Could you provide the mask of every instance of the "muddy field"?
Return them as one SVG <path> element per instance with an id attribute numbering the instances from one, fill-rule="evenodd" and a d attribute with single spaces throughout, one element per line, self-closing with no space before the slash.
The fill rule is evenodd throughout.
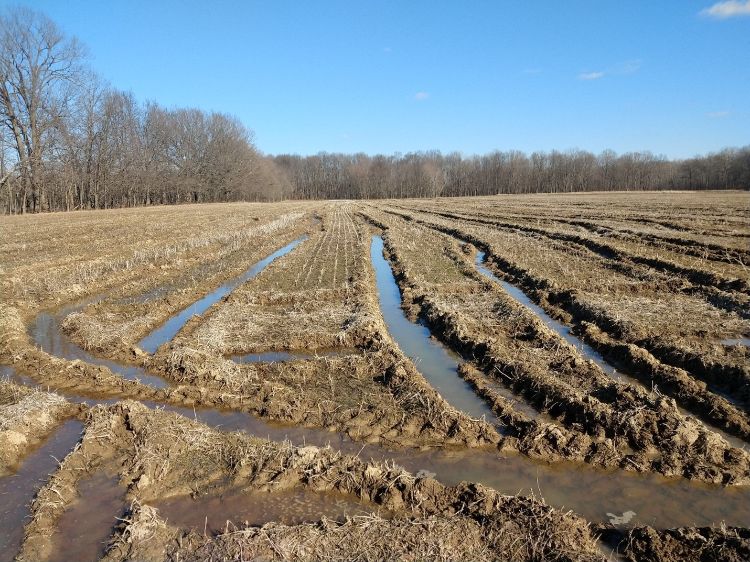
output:
<path id="1" fill-rule="evenodd" d="M 0 560 L 234 560 L 257 559 L 749 560 L 750 552 L 750 199 L 744 192 L 551 195 L 394 201 L 208 205 L 0 218 Z"/>

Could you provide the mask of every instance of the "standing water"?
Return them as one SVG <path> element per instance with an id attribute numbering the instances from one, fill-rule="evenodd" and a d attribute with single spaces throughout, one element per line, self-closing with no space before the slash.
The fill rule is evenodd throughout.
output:
<path id="1" fill-rule="evenodd" d="M 63 318 L 69 314 L 80 310 L 86 305 L 100 299 L 92 298 L 64 308 L 55 314 L 44 312 L 38 314 L 32 330 L 32 336 L 37 346 L 51 355 L 68 360 L 80 360 L 93 365 L 103 366 L 129 380 L 138 380 L 147 385 L 157 389 L 169 387 L 169 383 L 161 377 L 147 373 L 145 369 L 139 366 L 121 364 L 111 360 L 95 357 L 70 340 L 61 330 L 60 325 Z M 308 237 L 303 236 L 273 253 L 255 264 L 241 275 L 222 285 L 168 320 L 159 328 L 150 333 L 139 343 L 140 347 L 151 354 L 162 345 L 171 340 L 193 315 L 202 313 L 241 284 L 255 276 L 276 259 L 288 253 Z"/>
<path id="2" fill-rule="evenodd" d="M 515 300 L 529 309 L 548 327 L 557 333 L 567 342 L 578 350 L 586 359 L 590 359 L 611 377 L 619 382 L 636 382 L 639 386 L 641 383 L 620 373 L 617 369 L 606 361 L 602 355 L 591 346 L 571 333 L 570 328 L 549 316 L 543 309 L 532 301 L 523 291 L 511 284 L 499 278 L 486 267 L 484 266 L 485 252 L 477 251 L 475 262 L 478 271 L 486 277 L 500 284 L 507 293 L 512 296 Z"/>
<path id="3" fill-rule="evenodd" d="M 57 314 L 53 314 L 46 312 L 42 312 L 37 315 L 32 331 L 32 335 L 36 345 L 49 354 L 67 360 L 79 360 L 94 365 L 105 367 L 129 380 L 138 380 L 145 384 L 154 388 L 166 388 L 169 384 L 160 377 L 149 374 L 142 367 L 131 365 L 124 365 L 111 360 L 105 359 L 92 355 L 70 340 L 62 331 L 60 327 L 60 321 L 69 313 L 75 310 L 67 309 Z"/>
<path id="4" fill-rule="evenodd" d="M 68 505 L 58 521 L 56 531 L 52 538 L 53 546 L 52 554 L 46 562 L 64 562 L 74 560 L 98 560 L 104 555 L 114 528 L 125 509 L 125 488 L 118 485 L 118 478 L 101 471 L 83 478 L 77 485 L 78 497 L 72 504 Z"/>
<path id="5" fill-rule="evenodd" d="M 591 346 L 573 334 L 570 328 L 552 318 L 539 306 L 532 301 L 523 291 L 511 284 L 499 278 L 484 265 L 485 252 L 478 251 L 475 258 L 475 264 L 478 271 L 487 278 L 501 285 L 506 292 L 518 302 L 532 311 L 545 324 L 578 350 L 584 358 L 591 360 L 607 374 L 618 382 L 637 386 L 649 390 L 642 382 L 633 376 L 619 371 L 612 365 L 597 351 Z M 746 444 L 742 439 L 729 434 L 709 422 L 703 420 L 704 424 L 711 430 L 719 434 L 734 447 L 742 449 L 746 448 Z M 680 413 L 685 416 L 691 415 L 685 409 L 679 408 Z"/>
<path id="6" fill-rule="evenodd" d="M 30 514 L 29 506 L 38 488 L 57 467 L 58 461 L 64 458 L 73 448 L 80 437 L 83 427 L 81 422 L 70 420 L 57 429 L 33 452 L 26 457 L 18 471 L 11 475 L 0 479 L 0 562 L 9 562 L 14 559 L 21 545 L 25 525 Z"/>
<path id="7" fill-rule="evenodd" d="M 408 320 L 401 306 L 402 302 L 400 291 L 390 266 L 383 254 L 383 239 L 373 235 L 371 243 L 371 259 L 376 275 L 376 281 L 381 312 L 388 327 L 388 331 L 404 353 L 414 362 L 417 368 L 451 405 L 475 418 L 484 418 L 492 423 L 496 418 L 489 405 L 476 394 L 468 383 L 458 376 L 457 371 L 461 359 L 432 338 L 428 328 Z"/>
<path id="8" fill-rule="evenodd" d="M 340 521 L 346 516 L 369 515 L 377 511 L 382 516 L 387 516 L 386 512 L 380 510 L 378 505 L 361 500 L 357 496 L 338 493 L 298 489 L 273 492 L 253 490 L 231 489 L 219 495 L 201 496 L 194 499 L 187 495 L 155 502 L 160 514 L 167 522 L 180 528 L 213 534 L 225 530 L 226 522 L 241 523 L 251 526 L 260 526 L 272 522 L 287 525 L 293 525 L 320 521 L 323 517 Z"/>
<path id="9" fill-rule="evenodd" d="M 575 463 L 559 463 L 550 465 L 534 461 L 525 456 L 478 450 L 470 451 L 441 450 L 423 453 L 409 451 L 390 453 L 389 458 L 412 472 L 432 473 L 445 484 L 453 484 L 463 481 L 479 482 L 503 493 L 540 495 L 551 505 L 572 510 L 593 522 L 619 522 L 626 512 L 635 512 L 628 525 L 647 524 L 662 528 L 669 527 L 714 524 L 721 521 L 742 526 L 750 525 L 750 487 L 739 487 L 731 489 L 691 482 L 677 478 L 669 479 L 655 474 L 635 474 L 620 470 L 606 471 Z M 485 406 L 469 387 L 455 374 L 459 359 L 430 338 L 427 328 L 409 322 L 401 308 L 400 293 L 389 265 L 383 256 L 383 243 L 381 237 L 372 238 L 371 257 L 375 270 L 381 309 L 390 333 L 404 352 L 417 362 L 418 369 L 441 393 L 448 402 L 468 412 Z M 369 447 L 361 454 L 377 457 L 381 452 Z"/>
<path id="10" fill-rule="evenodd" d="M 276 259 L 289 253 L 308 237 L 306 235 L 297 239 L 258 262 L 239 276 L 229 281 L 207 295 L 200 299 L 170 318 L 160 327 L 142 339 L 139 343 L 139 347 L 148 353 L 153 355 L 160 346 L 173 338 L 192 316 L 201 314 L 240 285 L 256 276 Z"/>
<path id="11" fill-rule="evenodd" d="M 746 347 L 750 347 L 750 338 L 746 337 L 739 338 L 731 338 L 725 339 L 721 341 L 722 345 L 729 346 L 733 346 L 737 345 Z"/>
<path id="12" fill-rule="evenodd" d="M 290 439 L 293 443 L 323 445 L 329 442 L 334 448 L 361 458 L 395 462 L 414 473 L 434 473 L 439 480 L 448 485 L 464 481 L 478 482 L 507 494 L 541 494 L 550 505 L 571 510 L 593 522 L 617 521 L 622 514 L 631 511 L 636 513 L 630 524 L 649 524 L 662 528 L 675 526 L 716 524 L 724 520 L 728 525 L 750 526 L 750 491 L 747 487 L 733 488 L 699 484 L 678 478 L 668 479 L 657 475 L 598 470 L 589 466 L 569 463 L 545 464 L 521 455 L 503 455 L 494 450 L 463 450 L 416 451 L 412 449 L 393 451 L 376 445 L 356 443 L 341 433 L 301 427 L 291 427 L 259 419 L 247 413 L 165 406 L 169 409 L 226 431 L 240 430 L 252 435 L 275 440 Z M 390 331 L 400 346 L 418 360 L 423 348 L 441 350 L 432 360 L 419 362 L 420 369 L 428 379 L 435 382 L 450 402 L 454 404 L 452 392 L 464 393 L 470 390 L 466 386 L 449 384 L 461 380 L 454 372 L 459 360 L 430 339 L 426 328 L 409 323 L 400 307 L 400 296 L 388 264 L 382 255 L 382 239 L 373 239 L 372 255 L 377 274 L 386 278 L 377 280 L 381 299 L 390 298 L 390 305 L 383 311 Z M 13 502 L 13 494 L 20 494 L 30 500 L 42 479 L 54 469 L 56 462 L 44 465 L 49 456 L 32 454 L 25 461 L 18 474 L 39 474 L 10 483 L 15 476 L 0 479 L 0 509 Z M 21 538 L 23 521 L 14 522 L 3 512 L 0 544 L 8 544 L 8 536 L 15 535 L 15 545 Z M 80 432 L 79 424 L 71 439 L 55 456 L 61 459 L 72 447 Z M 423 342 L 415 348 L 405 338 L 419 338 Z M 159 404 L 145 402 L 152 409 Z"/>

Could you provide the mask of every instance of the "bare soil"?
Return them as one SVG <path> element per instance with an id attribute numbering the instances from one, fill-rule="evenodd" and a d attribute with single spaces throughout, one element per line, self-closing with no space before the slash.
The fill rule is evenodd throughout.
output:
<path id="1" fill-rule="evenodd" d="M 0 478 L 13 470 L 30 450 L 43 439 L 67 417 L 71 417 L 77 413 L 78 408 L 57 394 L 31 389 L 0 379 Z"/>
<path id="2" fill-rule="evenodd" d="M 694 486 L 732 486 L 741 495 L 750 481 L 750 352 L 744 342 L 750 335 L 750 232 L 745 193 L 559 195 L 388 201 L 208 205 L 0 218 L 0 364 L 12 366 L 26 385 L 0 381 L 0 478 L 11 473 L 67 418 L 87 419 L 83 438 L 36 493 L 19 561 L 91 556 L 69 536 L 70 521 L 96 483 L 118 483 L 86 520 L 121 522 L 95 531 L 107 536 L 104 560 L 303 559 L 426 559 L 605 560 L 607 545 L 627 560 L 744 560 L 750 558 L 748 526 L 661 528 L 615 523 L 593 529 L 579 516 L 547 506 L 542 499 L 501 494 L 477 482 L 443 485 L 427 473 L 411 474 L 392 462 L 367 462 L 329 448 L 302 447 L 214 429 L 152 405 L 214 408 L 295 426 L 323 430 L 403 456 L 416 447 L 515 457 L 557 467 L 585 466 L 660 475 Z M 372 234 L 382 235 L 407 315 L 464 359 L 457 372 L 497 416 L 492 420 L 473 419 L 432 386 L 420 370 L 420 359 L 406 357 L 381 314 L 369 249 Z M 341 494 L 363 503 L 363 514 L 298 522 L 232 520 L 210 532 L 171 521 L 158 508 L 171 498 L 217 498 L 230 493 L 245 494 Z M 177 313 L 302 234 L 306 240 L 184 326 L 152 356 L 137 347 L 140 340 Z M 486 268 L 518 289 L 627 376 L 615 378 L 502 288 L 477 272 L 476 251 L 486 253 Z M 51 334 L 82 350 L 84 359 L 67 359 L 33 340 L 33 328 L 40 314 L 52 315 Z M 239 355 L 289 352 L 291 360 L 241 362 Z M 158 387 L 125 377 L 126 368 L 166 381 Z M 92 408 L 79 403 L 84 396 L 109 402 Z"/>
<path id="3" fill-rule="evenodd" d="M 732 447 L 720 436 L 708 430 L 696 420 L 683 417 L 671 400 L 635 386 L 615 382 L 523 307 L 478 275 L 457 239 L 381 212 L 367 210 L 373 220 L 387 229 L 386 243 L 401 285 L 406 307 L 429 323 L 434 333 L 466 357 L 473 357 L 488 375 L 560 422 L 561 427 L 538 428 L 538 424 L 515 424 L 521 449 L 536 456 L 555 458 L 566 458 L 604 466 L 619 466 L 627 470 L 650 471 L 719 483 L 744 485 L 750 482 L 750 456 L 746 451 Z M 483 393 L 499 414 L 510 422 L 521 417 L 508 402 L 503 403 L 485 388 Z M 420 266 L 426 254 L 441 266 L 428 269 Z M 526 432 L 531 432 L 531 448 Z M 478 379 L 469 377 L 476 387 Z"/>
<path id="4" fill-rule="evenodd" d="M 233 559 L 243 556 L 267 557 L 276 559 L 381 558 L 387 545 L 407 557 L 437 559 L 499 559 L 602 560 L 595 540 L 586 522 L 573 515 L 555 510 L 533 499 L 501 495 L 480 485 L 466 483 L 449 488 L 428 477 L 417 477 L 395 466 L 368 462 L 315 447 L 298 448 L 252 438 L 218 432 L 180 416 L 147 408 L 134 402 L 124 402 L 108 408 L 96 407 L 90 412 L 81 445 L 69 455 L 37 496 L 19 560 L 38 560 L 48 554 L 53 543 L 49 538 L 64 510 L 76 498 L 76 487 L 85 474 L 113 466 L 126 490 L 131 510 L 113 536 L 106 560 L 166 560 L 203 559 L 217 556 Z M 318 523 L 286 526 L 277 524 L 246 528 L 232 526 L 230 531 L 211 536 L 169 527 L 149 504 L 161 498 L 187 494 L 215 494 L 226 488 L 239 486 L 276 493 L 300 486 L 321 493 L 333 491 L 356 495 L 388 510 L 394 517 L 387 519 L 376 516 L 357 517 L 341 522 L 323 520 Z"/>

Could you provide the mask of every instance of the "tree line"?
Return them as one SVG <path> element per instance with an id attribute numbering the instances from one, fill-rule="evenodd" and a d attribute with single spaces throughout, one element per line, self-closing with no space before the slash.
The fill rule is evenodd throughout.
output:
<path id="1" fill-rule="evenodd" d="M 619 155 L 609 150 L 597 155 L 581 150 L 525 153 L 517 151 L 497 152 L 479 156 L 464 157 L 457 153 L 445 155 L 433 151 L 390 156 L 357 154 L 353 155 L 324 153 L 313 156 L 282 155 L 275 157 L 275 163 L 289 179 L 296 197 L 308 199 L 352 198 L 394 198 L 537 193 L 541 192 L 558 193 L 585 191 L 692 189 L 750 189 L 750 146 L 738 149 L 726 149 L 717 153 L 685 160 L 671 160 L 645 152 L 636 152 Z"/>
<path id="2" fill-rule="evenodd" d="M 0 207 L 4 213 L 110 208 L 200 202 L 351 198 L 423 197 L 604 190 L 697 189 L 750 189 L 750 147 L 730 149 L 694 159 L 674 161 L 644 151 L 619 155 L 607 150 L 597 155 L 584 151 L 522 153 L 515 150 L 468 157 L 455 153 L 444 155 L 436 151 L 394 155 L 336 154 L 263 156 L 255 147 L 252 131 L 233 116 L 191 108 L 166 108 L 154 102 L 140 103 L 132 94 L 110 87 L 86 65 L 85 50 L 75 38 L 66 36 L 47 16 L 25 8 L 12 8 L 0 13 Z"/>
<path id="3" fill-rule="evenodd" d="M 5 213 L 19 213 L 59 210 L 93 209 L 193 202 L 279 199 L 290 188 L 276 172 L 273 162 L 255 150 L 252 132 L 233 116 L 189 108 L 167 109 L 156 103 L 139 103 L 132 94 L 109 87 L 85 65 L 84 50 L 75 38 L 65 36 L 47 16 L 25 8 L 14 8 L 0 14 L 0 200 Z"/>

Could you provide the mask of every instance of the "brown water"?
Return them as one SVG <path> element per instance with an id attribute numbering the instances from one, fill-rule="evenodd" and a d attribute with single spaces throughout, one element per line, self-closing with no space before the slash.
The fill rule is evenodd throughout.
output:
<path id="1" fill-rule="evenodd" d="M 637 475 L 620 470 L 604 471 L 587 466 L 564 463 L 549 465 L 518 455 L 503 455 L 487 450 L 394 451 L 375 445 L 362 445 L 339 433 L 314 428 L 292 427 L 265 421 L 246 413 L 206 409 L 181 408 L 146 402 L 149 407 L 162 407 L 226 431 L 239 430 L 249 434 L 278 441 L 286 439 L 297 445 L 311 444 L 321 446 L 328 444 L 343 453 L 354 454 L 365 460 L 391 460 L 415 474 L 431 475 L 448 485 L 464 481 L 479 482 L 508 494 L 520 493 L 541 496 L 551 505 L 572 510 L 593 522 L 621 521 L 627 512 L 635 512 L 628 524 L 651 524 L 661 528 L 685 525 L 709 525 L 724 521 L 729 525 L 750 526 L 750 488 L 726 488 L 692 483 L 683 479 L 668 479 L 653 475 Z M 456 399 L 456 391 L 465 400 L 482 402 L 475 394 L 471 398 L 466 392 L 466 386 L 455 373 L 456 358 L 445 350 L 442 356 L 449 358 L 447 363 L 437 354 L 427 361 L 418 353 L 414 354 L 417 366 L 429 380 L 437 381 L 441 392 L 451 401 Z M 425 327 L 413 324 L 418 330 L 396 330 L 390 322 L 388 327 L 401 346 L 416 345 L 423 350 L 424 342 L 413 343 L 415 339 L 424 339 L 441 348 Z M 35 454 L 27 457 L 18 474 L 48 475 L 56 464 L 43 464 L 44 455 Z M 24 514 L 20 519 L 2 518 L 0 541 L 19 542 Z M 11 491 L 19 497 L 31 499 L 42 476 L 18 479 Z M 60 332 L 59 321 L 64 315 L 57 314 L 40 337 L 43 344 L 51 349 L 50 340 L 60 342 L 66 337 Z M 400 317 L 391 310 L 394 305 L 400 310 L 400 294 L 388 266 L 392 284 L 387 288 L 391 295 L 387 320 Z M 75 428 L 75 439 L 63 440 L 63 445 L 56 455 L 61 458 L 71 449 L 80 432 L 80 423 Z M 61 393 L 68 397 L 94 403 L 112 403 L 112 399 L 102 400 L 73 393 Z M 7 494 L 9 478 L 0 479 L 0 492 Z M 114 363 L 112 371 L 122 374 L 122 367 Z M 100 515 L 106 518 L 110 516 L 99 509 Z"/>
<path id="2" fill-rule="evenodd" d="M 484 451 L 434 451 L 415 454 L 410 452 L 390 453 L 390 459 L 412 472 L 434 473 L 436 478 L 444 484 L 456 484 L 462 481 L 479 482 L 506 494 L 532 495 L 544 499 L 547 504 L 562 509 L 570 509 L 594 523 L 605 523 L 628 511 L 635 512 L 627 526 L 647 524 L 660 528 L 690 525 L 711 525 L 724 521 L 729 525 L 750 526 L 750 491 L 749 487 L 731 488 L 692 483 L 684 479 L 668 479 L 660 476 L 629 473 L 621 470 L 598 470 L 589 466 L 570 463 L 548 464 L 533 461 L 522 455 L 507 455 Z"/>
<path id="3" fill-rule="evenodd" d="M 114 361 L 97 357 L 83 349 L 69 339 L 60 328 L 60 324 L 67 314 L 81 309 L 86 305 L 80 303 L 74 308 L 67 308 L 55 314 L 44 312 L 38 314 L 31 331 L 35 344 L 50 355 L 69 360 L 79 360 L 94 365 L 103 366 L 129 380 L 137 380 L 149 386 L 156 388 L 166 388 L 169 384 L 163 378 L 150 374 L 146 370 L 139 366 L 121 364 Z"/>
<path id="4" fill-rule="evenodd" d="M 26 457 L 20 467 L 14 474 L 0 478 L 0 562 L 11 562 L 19 550 L 23 536 L 23 528 L 29 516 L 29 506 L 37 491 L 57 467 L 58 461 L 63 459 L 73 448 L 81 436 L 83 426 L 79 421 L 71 420 L 64 423 L 56 430 L 34 451 Z"/>
<path id="5" fill-rule="evenodd" d="M 204 496 L 194 499 L 188 496 L 167 499 L 153 504 L 159 511 L 160 515 L 171 524 L 183 529 L 188 529 L 213 534 L 226 530 L 228 521 L 237 526 L 261 526 L 270 522 L 275 522 L 290 525 L 320 521 L 323 517 L 341 521 L 347 516 L 369 515 L 376 513 L 384 517 L 391 515 L 383 510 L 378 510 L 378 506 L 361 500 L 355 496 L 328 492 L 318 492 L 302 489 L 297 489 L 273 492 L 233 489 L 220 495 Z"/>
<path id="6" fill-rule="evenodd" d="M 439 451 L 424 455 L 390 456 L 409 470 L 434 472 L 443 483 L 454 483 L 463 480 L 480 482 L 506 493 L 532 493 L 543 496 L 551 505 L 568 508 L 595 522 L 615 520 L 626 511 L 634 511 L 630 524 L 648 523 L 660 527 L 734 520 L 750 523 L 750 487 L 730 489 L 690 483 L 682 479 L 668 479 L 652 475 L 637 475 L 621 471 L 599 471 L 588 466 L 565 463 L 550 465 L 535 462 L 525 456 L 507 456 L 503 459 L 494 453 L 478 452 L 472 453 Z M 458 383 L 459 378 L 455 371 L 456 360 L 447 355 L 431 355 L 431 361 L 419 361 L 428 348 L 441 345 L 430 337 L 429 330 L 420 325 L 421 330 L 410 329 L 400 307 L 402 297 L 390 266 L 382 255 L 382 239 L 374 235 L 371 250 L 371 259 L 376 272 L 381 308 L 390 333 L 402 349 L 420 350 L 412 353 L 418 360 L 415 365 L 449 402 L 455 405 L 470 403 L 472 399 L 467 395 L 467 387 Z M 541 318 L 590 358 L 605 368 L 615 379 L 627 380 L 597 352 L 573 335 L 570 330 L 539 310 Z M 521 292 L 509 285 L 534 312 L 537 307 Z M 440 364 L 436 373 L 431 372 L 436 363 Z M 480 398 L 469 388 L 476 401 Z M 418 458 L 418 467 L 411 463 Z M 695 504 L 700 505 L 700 510 L 693 509 Z M 487 270 L 487 274 L 500 281 Z M 482 255 L 477 262 L 481 266 Z"/>
<path id="7" fill-rule="evenodd" d="M 453 485 L 465 481 L 482 483 L 503 493 L 542 496 L 550 505 L 572 510 L 593 522 L 602 523 L 613 519 L 608 513 L 619 515 L 629 510 L 636 513 L 630 524 L 650 524 L 659 527 L 671 527 L 679 525 L 708 525 L 722 521 L 742 526 L 750 526 L 750 487 L 728 488 L 691 482 L 684 479 L 670 479 L 655 475 L 636 474 L 618 470 L 600 470 L 584 464 L 564 463 L 548 464 L 534 461 L 523 455 L 503 454 L 493 450 L 467 450 L 463 449 L 419 451 L 412 449 L 393 450 L 376 445 L 359 443 L 342 434 L 315 428 L 290 427 L 263 421 L 246 413 L 166 407 L 170 410 L 226 431 L 235 430 L 277 441 L 287 439 L 297 445 L 331 446 L 334 450 L 358 456 L 364 460 L 392 461 L 412 473 L 435 477 L 444 484 Z"/>
<path id="8" fill-rule="evenodd" d="M 118 517 L 122 516 L 125 509 L 125 488 L 118 485 L 118 478 L 101 471 L 80 481 L 78 485 L 79 498 L 67 507 L 58 522 L 57 531 L 52 537 L 53 545 L 52 555 L 47 562 L 65 562 L 74 561 L 83 562 L 100 560 L 105 551 Z"/>
<path id="9" fill-rule="evenodd" d="M 568 463 L 545 464 L 521 455 L 501 454 L 493 450 L 443 450 L 419 451 L 412 449 L 393 450 L 376 445 L 357 442 L 338 432 L 273 423 L 241 412 L 166 406 L 151 402 L 143 402 L 151 408 L 160 407 L 225 431 L 242 431 L 251 435 L 276 441 L 288 440 L 296 445 L 329 446 L 345 454 L 357 455 L 364 460 L 393 461 L 414 474 L 432 475 L 445 484 L 452 485 L 462 481 L 479 482 L 503 493 L 541 496 L 551 505 L 572 510 L 593 522 L 607 522 L 613 517 L 607 514 L 620 515 L 629 510 L 636 513 L 630 524 L 649 524 L 662 528 L 684 525 L 709 525 L 724 521 L 731 525 L 750 526 L 750 487 L 728 488 L 691 482 L 681 478 L 669 479 L 656 475 L 635 474 L 619 470 L 599 470 L 587 465 Z M 89 403 L 100 402 L 89 398 Z"/>

